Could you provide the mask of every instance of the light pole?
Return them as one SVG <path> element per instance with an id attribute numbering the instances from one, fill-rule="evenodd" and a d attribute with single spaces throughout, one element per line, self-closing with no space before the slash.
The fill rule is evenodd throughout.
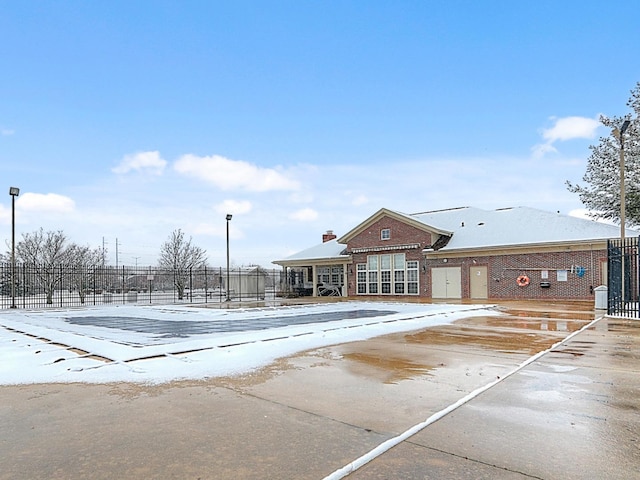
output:
<path id="1" fill-rule="evenodd" d="M 15 259 L 15 199 L 19 194 L 20 190 L 16 187 L 10 187 L 9 193 L 12 198 L 12 243 L 11 266 L 11 295 L 12 299 L 11 308 L 16 308 L 15 299 L 15 268 L 16 264 Z"/>
<path id="2" fill-rule="evenodd" d="M 226 269 L 226 301 L 228 302 L 230 301 L 229 280 L 229 227 L 229 223 L 232 218 L 232 214 L 227 214 L 226 217 L 226 264 L 227 262 Z"/>
<path id="3" fill-rule="evenodd" d="M 619 153 L 620 187 L 620 229 L 621 251 L 621 296 L 622 304 L 625 305 L 625 236 L 626 210 L 625 187 L 625 166 L 624 143 L 624 135 L 630 124 L 630 120 L 624 120 L 624 121 L 619 129 L 616 127 L 613 132 L 615 136 L 619 139 L 620 147 Z"/>

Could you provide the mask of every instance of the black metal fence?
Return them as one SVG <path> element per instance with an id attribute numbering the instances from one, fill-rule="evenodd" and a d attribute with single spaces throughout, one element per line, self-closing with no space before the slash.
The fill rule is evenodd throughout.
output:
<path id="1" fill-rule="evenodd" d="M 227 269 L 210 267 L 170 270 L 153 267 L 53 265 L 49 266 L 17 264 L 13 276 L 11 264 L 0 264 L 0 308 L 54 308 L 111 304 L 129 304 L 216 303 L 275 299 L 281 292 L 281 271 L 264 269 L 260 267 Z"/>
<path id="2" fill-rule="evenodd" d="M 608 314 L 627 317 L 640 318 L 639 287 L 639 246 L 638 237 L 623 239 L 613 239 L 608 241 L 608 301 L 607 310 Z"/>

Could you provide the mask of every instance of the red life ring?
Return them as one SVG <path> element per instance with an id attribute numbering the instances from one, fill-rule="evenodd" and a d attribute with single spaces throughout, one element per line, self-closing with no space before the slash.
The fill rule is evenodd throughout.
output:
<path id="1" fill-rule="evenodd" d="M 530 281 L 529 277 L 525 275 L 520 275 L 516 280 L 517 285 L 521 287 L 525 287 L 525 286 L 529 285 Z"/>

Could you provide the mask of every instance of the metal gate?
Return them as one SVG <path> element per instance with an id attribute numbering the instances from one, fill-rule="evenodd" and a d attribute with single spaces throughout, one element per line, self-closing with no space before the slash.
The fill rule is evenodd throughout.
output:
<path id="1" fill-rule="evenodd" d="M 608 241 L 608 306 L 607 310 L 608 314 L 635 318 L 640 318 L 639 303 L 639 272 L 638 268 L 639 252 L 639 244 L 638 237 L 624 238 L 624 242 L 620 239 L 612 239 Z"/>

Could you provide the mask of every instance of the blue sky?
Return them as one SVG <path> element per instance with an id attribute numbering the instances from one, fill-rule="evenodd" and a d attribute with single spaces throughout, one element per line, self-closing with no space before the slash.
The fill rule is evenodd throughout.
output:
<path id="1" fill-rule="evenodd" d="M 0 1 L 0 174 L 7 191 L 0 199 L 0 239 L 11 239 L 11 185 L 22 189 L 16 203 L 16 231 L 62 230 L 76 243 L 100 248 L 104 241 L 113 265 L 117 238 L 120 264 L 154 264 L 161 244 L 178 227 L 208 252 L 211 265 L 226 263 L 225 214 L 231 212 L 231 258 L 233 265 L 266 264 L 318 243 L 329 228 L 342 235 L 382 207 L 407 213 L 463 206 L 492 209 L 520 205 L 577 215 L 582 207 L 577 196 L 568 192 L 564 181 L 581 182 L 591 144 L 607 133 L 597 122 L 598 116 L 627 114 L 626 100 L 640 78 L 640 66 L 632 50 L 640 41 L 633 5 L 618 1 L 254 1 Z"/>

